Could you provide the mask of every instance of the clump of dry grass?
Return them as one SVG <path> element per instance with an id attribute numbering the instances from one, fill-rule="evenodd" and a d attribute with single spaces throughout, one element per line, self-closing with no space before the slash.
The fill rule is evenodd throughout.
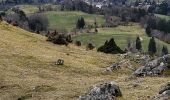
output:
<path id="1" fill-rule="evenodd" d="M 75 100 L 81 95 L 85 93 L 95 84 L 99 84 L 108 81 L 114 80 L 119 84 L 121 89 L 123 93 L 123 97 L 118 99 L 123 100 L 138 100 L 136 99 L 145 100 L 149 100 L 153 95 L 159 91 L 159 87 L 167 82 L 170 78 L 166 77 L 154 77 L 139 78 L 131 80 L 125 80 L 130 74 L 131 76 L 131 71 L 126 68 L 121 69 L 112 73 L 108 73 L 104 72 L 105 68 L 113 63 L 118 61 L 119 59 L 118 55 L 114 55 L 99 53 L 96 52 L 96 50 L 90 51 L 86 51 L 84 47 L 79 47 L 72 45 L 68 45 L 68 47 L 55 45 L 46 41 L 46 37 L 41 36 L 33 33 L 27 32 L 21 29 L 12 26 L 2 22 L 0 25 L 0 80 L 0 99 L 5 100 L 15 100 L 19 98 L 25 98 L 37 100 Z M 54 62 L 60 58 L 65 60 L 65 66 L 56 66 Z M 134 87 L 135 83 L 138 85 Z"/>

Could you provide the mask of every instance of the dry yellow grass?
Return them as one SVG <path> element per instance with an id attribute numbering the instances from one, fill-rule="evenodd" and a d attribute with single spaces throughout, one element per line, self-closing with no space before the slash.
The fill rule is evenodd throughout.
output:
<path id="1" fill-rule="evenodd" d="M 51 43 L 46 42 L 46 37 L 41 36 L 33 33 L 27 32 L 21 29 L 12 26 L 2 22 L 0 25 L 0 80 L 0 100 L 15 100 L 20 97 L 31 100 L 74 100 L 88 91 L 91 86 L 105 82 L 114 80 L 119 84 L 121 89 L 123 93 L 123 97 L 119 100 L 149 100 L 156 93 L 157 93 L 161 85 L 165 84 L 170 78 L 166 77 L 151 77 L 141 78 L 130 80 L 125 79 L 130 75 L 131 71 L 125 68 L 115 72 L 111 73 L 105 73 L 104 71 L 107 66 L 119 60 L 117 55 L 107 55 L 102 53 L 98 53 L 94 50 L 95 51 L 86 51 L 84 47 L 77 47 L 73 45 L 69 45 L 68 47 L 55 45 Z M 57 66 L 53 63 L 60 58 L 65 60 L 65 66 Z M 133 87 L 136 83 L 140 85 L 136 87 Z"/>

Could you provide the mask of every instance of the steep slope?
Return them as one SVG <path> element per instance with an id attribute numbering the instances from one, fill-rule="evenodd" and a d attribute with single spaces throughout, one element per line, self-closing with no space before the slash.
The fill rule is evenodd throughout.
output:
<path id="1" fill-rule="evenodd" d="M 116 71 L 112 73 L 108 73 L 104 72 L 105 68 L 113 63 L 119 59 L 117 55 L 107 55 L 102 53 L 98 53 L 94 50 L 95 51 L 86 51 L 84 47 L 77 47 L 71 44 L 68 47 L 55 45 L 51 43 L 46 42 L 46 37 L 41 36 L 33 33 L 27 32 L 19 28 L 10 25 L 4 22 L 0 23 L 0 78 L 0 100 L 20 100 L 24 99 L 35 100 L 74 100 L 89 90 L 89 88 L 95 84 L 99 84 L 108 81 L 114 80 L 119 84 L 121 89 L 123 93 L 123 98 L 120 98 L 120 100 L 138 100 L 136 99 L 145 100 L 150 99 L 152 95 L 153 95 L 159 91 L 160 86 L 167 82 L 170 79 L 167 77 L 158 77 L 154 78 L 150 77 L 134 79 L 130 80 L 125 80 L 132 72 L 126 68 L 121 69 Z M 53 63 L 60 58 L 65 60 L 65 66 L 57 66 Z M 138 83 L 137 87 L 133 87 L 137 85 Z"/>

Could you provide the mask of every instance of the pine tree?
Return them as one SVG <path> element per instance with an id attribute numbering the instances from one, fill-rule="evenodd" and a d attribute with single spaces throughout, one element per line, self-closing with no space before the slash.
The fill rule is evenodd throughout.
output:
<path id="1" fill-rule="evenodd" d="M 85 22 L 83 17 L 81 17 L 80 22 L 80 28 L 82 28 L 83 29 L 85 25 Z"/>
<path id="2" fill-rule="evenodd" d="M 150 40 L 148 47 L 148 52 L 151 54 L 155 54 L 157 52 L 156 43 L 154 38 L 153 36 Z"/>
<path id="3" fill-rule="evenodd" d="M 103 52 L 106 53 L 115 54 L 120 53 L 124 53 L 119 46 L 117 46 L 114 40 L 114 38 L 111 38 L 110 41 L 106 41 L 104 45 L 100 47 L 99 47 L 97 51 Z"/>
<path id="4" fill-rule="evenodd" d="M 142 51 L 141 39 L 140 41 L 139 35 L 136 39 L 136 49 L 140 51 L 141 49 Z"/>
<path id="5" fill-rule="evenodd" d="M 78 19 L 76 24 L 76 28 L 79 29 L 80 29 L 80 19 Z"/>
<path id="6" fill-rule="evenodd" d="M 147 35 L 150 37 L 151 35 L 151 30 L 150 26 L 147 26 L 145 30 Z"/>
<path id="7" fill-rule="evenodd" d="M 95 33 L 98 33 L 97 26 L 97 24 L 96 17 L 94 23 Z"/>
<path id="8" fill-rule="evenodd" d="M 79 19 L 78 20 L 76 24 L 77 29 L 83 29 L 85 25 L 85 22 L 83 17 L 82 17 Z"/>
<path id="9" fill-rule="evenodd" d="M 162 56 L 168 54 L 168 48 L 165 46 L 163 46 L 162 51 Z"/>

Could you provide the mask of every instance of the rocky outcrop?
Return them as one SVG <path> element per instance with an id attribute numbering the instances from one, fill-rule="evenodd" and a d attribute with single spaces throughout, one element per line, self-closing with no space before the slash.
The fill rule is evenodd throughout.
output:
<path id="1" fill-rule="evenodd" d="M 149 62 L 144 65 L 146 66 L 143 66 L 137 69 L 133 74 L 137 76 L 154 76 L 161 75 L 162 74 L 164 70 L 168 69 L 170 58 L 170 54 L 166 55 L 162 56 L 164 57 L 160 57 L 154 60 L 150 61 Z"/>
<path id="2" fill-rule="evenodd" d="M 81 96 L 80 96 L 79 100 L 115 100 L 117 96 L 118 97 L 121 97 L 122 95 L 121 91 L 120 90 L 118 85 L 113 81 L 108 83 L 107 83 L 99 85 L 100 86 L 94 86 L 87 95 Z"/>
<path id="3" fill-rule="evenodd" d="M 149 55 L 139 53 L 138 51 L 138 53 L 134 53 L 128 52 L 129 53 L 121 54 L 120 53 L 120 58 L 121 60 L 125 59 L 129 59 L 131 61 L 135 62 L 139 64 L 144 65 L 147 63 L 149 63 L 147 62 L 151 60 L 151 59 Z"/>
<path id="4" fill-rule="evenodd" d="M 134 71 L 134 69 L 133 69 L 131 64 L 129 60 L 123 60 L 117 63 L 115 63 L 108 67 L 106 69 L 107 72 L 112 72 L 112 71 L 120 69 L 124 66 L 125 66 L 131 70 Z"/>
<path id="5" fill-rule="evenodd" d="M 170 100 L 170 81 L 169 83 L 164 86 L 164 87 L 160 89 L 159 94 L 155 96 L 153 100 Z"/>

